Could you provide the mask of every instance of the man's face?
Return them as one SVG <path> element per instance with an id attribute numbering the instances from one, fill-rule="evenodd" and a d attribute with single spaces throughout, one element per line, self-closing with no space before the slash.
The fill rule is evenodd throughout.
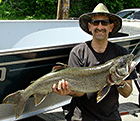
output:
<path id="1" fill-rule="evenodd" d="M 106 16 L 95 16 L 92 18 L 92 22 L 90 23 L 88 23 L 89 31 L 91 31 L 93 35 L 93 39 L 98 40 L 107 40 L 108 39 L 109 31 L 110 33 L 113 29 L 114 25 L 114 23 L 111 23 L 110 25 L 109 18 Z"/>

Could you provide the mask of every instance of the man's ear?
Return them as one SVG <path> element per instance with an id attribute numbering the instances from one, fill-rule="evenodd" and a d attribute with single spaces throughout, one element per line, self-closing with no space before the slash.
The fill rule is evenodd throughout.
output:
<path id="1" fill-rule="evenodd" d="M 91 30 L 91 23 L 88 23 L 88 28 L 90 32 Z"/>
<path id="2" fill-rule="evenodd" d="M 111 33 L 114 27 L 114 23 L 111 23 L 110 26 L 110 31 Z"/>

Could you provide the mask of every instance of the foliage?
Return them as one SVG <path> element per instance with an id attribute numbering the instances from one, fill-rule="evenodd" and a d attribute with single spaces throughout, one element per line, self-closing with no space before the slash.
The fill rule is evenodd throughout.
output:
<path id="1" fill-rule="evenodd" d="M 55 19 L 57 15 L 57 4 L 58 0 L 2 0 L 1 4 L 0 5 L 0 19 L 38 19 Z M 89 12 L 92 12 L 93 8 L 100 2 L 104 3 L 106 5 L 110 12 L 115 13 L 123 9 L 130 8 L 140 8 L 139 0 L 134 0 L 130 1 L 126 0 L 89 0 L 70 0 L 70 8 L 69 17 L 79 17 L 81 14 Z"/>
<path id="2" fill-rule="evenodd" d="M 5 1 L 3 0 L 0 6 L 0 18 L 5 19 L 47 19 L 45 18 L 50 19 L 56 18 L 56 14 L 53 14 L 57 12 L 56 7 L 57 9 L 57 0 L 5 0 Z"/>
<path id="3" fill-rule="evenodd" d="M 92 12 L 95 7 L 98 3 L 104 3 L 107 7 L 111 13 L 115 13 L 123 9 L 130 8 L 140 8 L 139 0 L 127 1 L 129 0 L 95 0 L 97 1 L 93 0 L 71 0 L 70 16 L 73 16 L 78 17 L 82 14 L 85 13 Z"/>

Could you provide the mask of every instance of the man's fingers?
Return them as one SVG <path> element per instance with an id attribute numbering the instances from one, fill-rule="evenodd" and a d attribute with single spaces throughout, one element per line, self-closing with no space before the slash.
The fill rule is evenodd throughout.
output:
<path id="1" fill-rule="evenodd" d="M 55 83 L 52 88 L 53 92 L 54 92 L 60 95 L 65 95 L 69 94 L 70 90 L 69 85 L 69 83 L 63 79 L 59 81 L 57 85 Z"/>
<path id="2" fill-rule="evenodd" d="M 53 92 L 57 93 L 58 92 L 56 84 L 53 84 L 52 91 L 53 89 Z"/>
<path id="3" fill-rule="evenodd" d="M 62 81 L 59 81 L 58 84 L 57 88 L 59 89 L 57 90 L 61 90 L 62 86 Z"/>
<path id="4" fill-rule="evenodd" d="M 65 90 L 66 88 L 66 82 L 63 78 L 61 84 L 62 82 L 62 89 Z"/>
<path id="5" fill-rule="evenodd" d="M 69 84 L 66 80 L 65 85 L 66 83 L 66 89 L 69 90 L 70 90 Z"/>

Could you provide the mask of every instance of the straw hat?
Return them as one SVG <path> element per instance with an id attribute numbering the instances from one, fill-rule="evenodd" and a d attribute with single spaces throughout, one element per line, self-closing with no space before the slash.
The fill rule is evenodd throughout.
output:
<path id="1" fill-rule="evenodd" d="M 108 16 L 110 21 L 113 23 L 114 23 L 114 27 L 111 33 L 109 34 L 114 34 L 120 30 L 122 26 L 122 19 L 118 16 L 114 14 L 109 12 L 107 8 L 103 3 L 99 3 L 94 9 L 92 12 L 83 14 L 79 17 L 79 24 L 82 29 L 87 33 L 91 35 L 93 34 L 89 31 L 88 26 L 88 22 L 89 22 L 91 21 L 93 16 L 98 15 L 106 15 Z"/>

